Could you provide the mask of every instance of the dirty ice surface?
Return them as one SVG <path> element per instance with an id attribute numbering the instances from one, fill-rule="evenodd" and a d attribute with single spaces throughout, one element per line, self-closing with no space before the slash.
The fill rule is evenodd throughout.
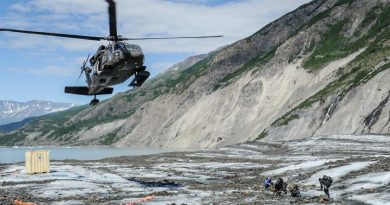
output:
<path id="1" fill-rule="evenodd" d="M 15 199 L 43 204 L 125 204 L 139 200 L 146 196 L 154 197 L 144 204 L 238 204 L 245 203 L 278 204 L 315 204 L 319 203 L 319 196 L 324 194 L 319 188 L 318 179 L 324 175 L 328 175 L 335 179 L 330 189 L 332 204 L 354 204 L 358 203 L 373 204 L 389 204 L 390 198 L 390 137 L 370 135 L 369 136 L 330 136 L 285 142 L 283 141 L 270 143 L 254 142 L 209 150 L 190 152 L 165 153 L 156 155 L 123 157 L 94 161 L 58 161 L 51 163 L 51 172 L 46 174 L 26 175 L 23 163 L 11 164 L 0 164 L 0 203 Z M 299 185 L 303 197 L 296 199 L 286 195 L 278 196 L 264 190 L 262 183 L 265 176 L 272 176 L 275 181 L 279 176 L 289 183 L 295 183 Z"/>

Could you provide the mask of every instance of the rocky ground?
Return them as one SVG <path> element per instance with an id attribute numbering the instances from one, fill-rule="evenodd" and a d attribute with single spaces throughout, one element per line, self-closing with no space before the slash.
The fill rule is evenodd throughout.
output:
<path id="1" fill-rule="evenodd" d="M 131 202 L 139 202 L 143 204 L 316 204 L 320 202 L 320 195 L 324 194 L 319 190 L 318 179 L 324 174 L 332 176 L 334 181 L 330 191 L 331 199 L 327 204 L 390 204 L 390 136 L 329 136 L 295 141 L 267 143 L 254 142 L 209 150 L 190 152 L 169 153 L 137 157 L 123 157 L 94 161 L 52 161 L 51 172 L 46 174 L 25 175 L 23 164 L 0 164 L 0 204 L 8 204 L 19 201 L 40 204 L 127 204 Z M 289 183 L 296 183 L 300 186 L 302 197 L 293 199 L 290 194 L 277 196 L 270 192 L 263 189 L 262 183 L 265 176 L 271 176 L 275 179 L 281 177 Z"/>

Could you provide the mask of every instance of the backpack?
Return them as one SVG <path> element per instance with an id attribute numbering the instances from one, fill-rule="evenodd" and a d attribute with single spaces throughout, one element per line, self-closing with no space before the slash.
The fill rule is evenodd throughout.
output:
<path id="1" fill-rule="evenodd" d="M 279 178 L 278 178 L 275 184 L 275 186 L 276 190 L 280 191 L 283 190 L 283 179 Z"/>
<path id="2" fill-rule="evenodd" d="M 330 187 L 333 181 L 333 179 L 329 176 L 325 176 L 327 177 L 323 177 L 321 180 L 320 178 L 320 181 L 325 187 Z"/>
<path id="3" fill-rule="evenodd" d="M 331 185 L 333 181 L 332 177 L 328 176 L 328 179 L 327 179 L 329 183 L 329 187 Z"/>

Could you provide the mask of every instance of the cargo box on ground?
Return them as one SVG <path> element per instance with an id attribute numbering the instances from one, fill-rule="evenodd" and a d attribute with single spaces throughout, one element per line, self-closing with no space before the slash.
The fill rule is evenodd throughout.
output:
<path id="1" fill-rule="evenodd" d="M 49 173 L 50 171 L 50 166 L 49 151 L 47 150 L 34 150 L 32 151 L 27 151 L 26 154 L 26 159 L 25 163 L 26 173 L 28 174 L 45 173 Z"/>

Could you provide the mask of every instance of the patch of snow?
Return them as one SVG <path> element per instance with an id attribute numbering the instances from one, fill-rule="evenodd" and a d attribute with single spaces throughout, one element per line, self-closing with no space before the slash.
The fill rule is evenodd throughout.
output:
<path id="1" fill-rule="evenodd" d="M 389 137 L 388 136 L 380 135 L 333 135 L 329 136 L 324 137 L 326 138 L 336 140 L 349 140 L 363 142 L 388 142 Z M 317 139 L 325 138 L 323 137 L 314 137 L 313 140 Z M 338 141 L 333 141 L 336 142 Z"/>
<path id="2" fill-rule="evenodd" d="M 299 192 L 301 193 L 301 196 L 306 197 L 310 197 L 323 195 L 325 194 L 324 191 L 316 190 L 312 189 L 312 190 L 303 191 Z M 318 188 L 320 188 L 319 186 Z M 330 194 L 332 194 L 331 192 Z"/>
<path id="3" fill-rule="evenodd" d="M 147 204 L 150 205 L 170 204 L 195 204 L 193 205 L 201 204 L 205 204 L 203 200 L 201 200 L 212 195 L 210 194 L 212 193 L 203 191 L 198 191 L 190 190 L 190 193 L 188 194 L 180 194 L 175 196 L 163 197 L 157 197 L 153 200 L 148 202 Z"/>
<path id="4" fill-rule="evenodd" d="M 245 148 L 259 149 L 259 146 L 250 144 L 242 144 L 239 146 L 244 148 L 247 147 Z"/>
<path id="5" fill-rule="evenodd" d="M 252 168 L 267 167 L 271 165 L 267 164 L 258 164 L 246 162 L 247 163 L 230 163 L 212 162 L 209 162 L 205 163 L 190 163 L 192 164 L 186 163 L 171 163 L 167 164 L 167 163 L 157 165 L 155 168 L 163 170 L 172 169 L 179 171 L 197 172 L 198 170 L 192 169 L 195 167 L 199 169 L 215 169 L 224 168 L 235 169 L 248 168 Z"/>
<path id="6" fill-rule="evenodd" d="M 115 171 L 120 175 L 123 177 L 128 178 L 136 177 L 149 178 L 163 178 L 167 177 L 169 173 L 157 170 L 147 170 L 144 168 L 136 167 L 138 168 L 115 168 Z"/>
<path id="7" fill-rule="evenodd" d="M 289 165 L 288 166 L 273 170 L 272 170 L 262 173 L 263 175 L 268 176 L 277 175 L 283 173 L 287 171 L 291 171 L 301 169 L 306 169 L 315 167 L 320 166 L 330 161 L 335 161 L 333 160 L 328 159 L 324 160 L 320 160 L 308 161 L 297 164 Z"/>
<path id="8" fill-rule="evenodd" d="M 390 205 L 390 196 L 389 194 L 377 193 L 372 193 L 372 194 L 354 195 L 348 198 L 353 200 L 360 201 L 366 204 L 377 205 Z"/>
<path id="9" fill-rule="evenodd" d="M 308 184 L 318 184 L 318 179 L 323 177 L 321 176 L 325 175 L 330 176 L 332 177 L 334 182 L 338 180 L 341 177 L 353 171 L 355 171 L 363 169 L 374 163 L 377 163 L 374 161 L 367 161 L 365 162 L 354 162 L 347 165 L 337 167 L 329 169 L 325 169 L 318 172 L 312 175 L 305 183 Z"/>
<path id="10" fill-rule="evenodd" d="M 62 180 L 67 179 L 88 181 L 101 182 L 127 182 L 127 180 L 119 176 L 114 174 L 97 171 L 93 171 L 82 167 L 67 165 L 55 166 L 57 165 L 51 166 L 51 173 L 46 173 L 34 175 L 30 175 L 26 174 L 24 167 L 19 165 L 14 165 L 2 172 L 8 174 L 0 179 L 0 182 L 7 181 L 12 181 L 17 182 L 51 180 Z"/>
<path id="11" fill-rule="evenodd" d="M 347 182 L 351 184 L 346 191 L 348 192 L 352 192 L 361 189 L 361 188 L 368 189 L 384 186 L 388 185 L 390 182 L 390 172 L 382 172 L 378 173 L 372 173 L 365 175 L 359 176 L 356 178 L 349 181 Z"/>
<path id="12" fill-rule="evenodd" d="M 217 150 L 221 151 L 225 151 L 231 154 L 236 155 L 243 155 L 247 154 L 252 155 L 261 154 L 261 153 L 256 151 L 244 149 L 237 148 L 225 147 L 227 148 L 223 147 L 225 148 L 220 148 Z"/>
<path id="13" fill-rule="evenodd" d="M 41 197 L 47 197 L 54 198 L 59 196 L 60 195 L 61 197 L 82 196 L 87 194 L 96 193 L 105 193 L 109 190 L 108 186 L 104 187 L 94 183 L 82 181 L 65 180 L 61 181 L 57 181 L 51 182 L 42 187 L 41 188 L 34 191 L 34 195 Z"/>
<path id="14" fill-rule="evenodd" d="M 216 158 L 214 157 L 233 158 L 260 160 L 281 160 L 286 161 L 284 160 L 295 161 L 303 161 L 316 160 L 320 158 L 322 157 L 307 155 L 294 155 L 292 154 L 288 156 L 284 155 L 272 155 L 272 156 L 260 153 L 260 152 L 249 151 L 245 153 L 245 152 L 239 153 L 241 152 L 236 150 L 234 151 L 230 151 L 230 148 L 226 148 L 224 149 L 225 153 L 198 153 L 186 154 L 186 156 L 193 157 Z M 346 157 L 340 157 L 337 159 L 342 159 Z"/>
<path id="15" fill-rule="evenodd" d="M 53 205 L 81 205 L 85 204 L 84 202 L 75 200 L 71 200 L 67 201 L 53 202 L 50 203 Z"/>

